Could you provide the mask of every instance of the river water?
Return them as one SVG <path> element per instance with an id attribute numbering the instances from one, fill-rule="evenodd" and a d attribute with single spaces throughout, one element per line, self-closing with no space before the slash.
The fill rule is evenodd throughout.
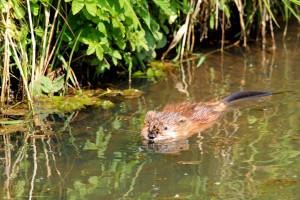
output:
<path id="1" fill-rule="evenodd" d="M 299 199 L 300 189 L 300 57 L 298 31 L 297 27 L 290 27 L 288 37 L 283 41 L 279 33 L 276 40 L 277 50 L 261 51 L 260 45 L 252 44 L 246 50 L 237 46 L 226 50 L 223 54 L 219 52 L 208 55 L 202 66 L 196 67 L 198 61 L 191 59 L 168 73 L 167 77 L 144 80 L 134 80 L 133 86 L 144 91 L 144 96 L 136 99 L 112 99 L 116 105 L 115 109 L 105 110 L 98 108 L 90 108 L 74 113 L 52 115 L 47 118 L 52 133 L 40 137 L 31 135 L 27 132 L 17 132 L 12 135 L 1 135 L 0 160 L 0 180 L 2 185 L 0 195 L 4 199 L 174 199 Z M 140 131 L 146 112 L 153 109 L 158 110 L 168 103 L 184 101 L 210 101 L 220 99 L 233 92 L 242 90 L 265 90 L 275 93 L 269 97 L 242 101 L 232 105 L 222 118 L 210 128 L 189 138 L 175 150 L 168 151 L 165 147 L 149 148 L 140 137 Z"/>

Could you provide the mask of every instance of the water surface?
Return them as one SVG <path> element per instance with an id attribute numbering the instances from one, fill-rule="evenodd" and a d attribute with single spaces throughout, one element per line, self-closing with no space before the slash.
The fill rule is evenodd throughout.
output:
<path id="1" fill-rule="evenodd" d="M 34 135 L 30 132 L 19 132 L 9 135 L 1 135 L 0 164 L 1 198 L 6 199 L 135 199 L 298 199 L 300 188 L 300 78 L 299 39 L 295 37 L 297 30 L 291 28 L 289 35 L 284 42 L 278 35 L 276 51 L 261 51 L 259 45 L 252 45 L 246 50 L 239 47 L 227 49 L 223 54 L 217 53 L 209 55 L 203 65 L 197 69 L 197 60 L 190 60 L 170 72 L 165 78 L 136 81 L 135 87 L 145 92 L 144 97 L 137 99 L 112 99 L 117 105 L 113 110 L 105 110 L 98 108 L 90 108 L 79 112 L 49 116 L 45 118 L 52 128 L 43 134 Z M 240 90 L 262 90 L 271 91 L 278 94 L 266 98 L 239 102 L 231 107 L 220 120 L 209 129 L 200 134 L 196 134 L 187 140 L 182 151 L 168 154 L 149 150 L 142 140 L 139 134 L 147 110 L 160 109 L 168 103 L 184 101 L 208 101 L 220 99 L 232 92 Z"/>

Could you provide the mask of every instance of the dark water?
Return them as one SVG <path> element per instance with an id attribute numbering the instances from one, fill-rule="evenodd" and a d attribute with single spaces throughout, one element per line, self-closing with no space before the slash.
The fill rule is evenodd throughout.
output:
<path id="1" fill-rule="evenodd" d="M 299 37 L 297 38 L 297 28 L 291 28 L 288 37 L 284 42 L 278 35 L 277 50 L 262 52 L 259 46 L 252 45 L 246 51 L 237 47 L 226 50 L 223 55 L 216 53 L 209 56 L 201 67 L 196 68 L 197 60 L 186 62 L 174 70 L 165 78 L 141 81 L 135 85 L 146 93 L 140 99 L 115 99 L 116 108 L 109 110 L 93 108 L 75 113 L 56 115 L 47 118 L 53 131 L 35 137 L 29 132 L 18 132 L 14 134 L 1 136 L 0 157 L 0 178 L 1 188 L 0 196 L 4 199 L 171 199 L 299 199 L 300 191 L 300 63 Z M 188 139 L 184 145 L 185 150 L 178 153 L 166 154 L 149 151 L 143 143 L 139 133 L 145 114 L 149 110 L 162 108 L 166 103 L 184 101 L 207 101 L 219 99 L 234 91 L 254 89 L 271 91 L 278 94 L 262 99 L 244 101 L 232 106 L 222 119 L 209 129 Z"/>

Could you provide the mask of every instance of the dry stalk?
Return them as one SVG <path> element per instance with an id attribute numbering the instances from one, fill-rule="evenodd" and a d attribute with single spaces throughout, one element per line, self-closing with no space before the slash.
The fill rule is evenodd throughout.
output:
<path id="1" fill-rule="evenodd" d="M 275 35 L 274 37 L 273 24 L 271 16 L 269 20 L 270 22 L 270 28 L 272 40 L 272 49 L 275 50 L 276 48 Z M 268 4 L 270 5 L 270 0 L 268 0 Z"/>
<path id="2" fill-rule="evenodd" d="M 191 44 L 190 51 L 193 52 L 194 45 L 195 41 L 194 26 L 196 19 L 197 16 L 200 11 L 200 6 L 202 2 L 202 0 L 198 0 L 196 5 L 194 9 L 194 11 L 191 18 L 192 21 L 191 22 L 189 28 L 192 35 L 191 38 Z"/>
<path id="3" fill-rule="evenodd" d="M 262 13 L 261 26 L 262 24 L 262 49 L 265 50 L 266 44 L 266 7 L 265 5 L 261 5 L 261 1 L 260 4 L 260 5 Z"/>
<path id="4" fill-rule="evenodd" d="M 185 47 L 187 36 L 187 31 L 185 31 L 185 34 L 184 32 L 182 43 L 180 55 L 180 61 L 182 61 L 184 53 Z M 185 23 L 187 28 L 189 27 L 191 15 L 190 12 L 189 12 L 186 18 L 186 22 Z M 194 7 L 194 2 L 195 1 L 191 0 L 191 7 Z"/>
<path id="5" fill-rule="evenodd" d="M 32 67 L 31 82 L 31 91 L 35 90 L 34 89 L 34 83 L 33 85 L 35 78 L 36 61 L 36 44 L 34 32 L 32 20 L 30 5 L 30 1 L 28 0 L 27 1 L 27 6 L 29 21 L 31 35 L 32 51 L 32 64 L 31 69 Z M 26 81 L 25 85 L 29 84 Z"/>
<path id="6" fill-rule="evenodd" d="M 55 13 L 53 19 L 50 33 L 49 35 L 47 48 L 45 58 L 45 63 L 46 64 L 42 65 L 43 69 L 43 73 L 44 75 L 46 71 L 52 57 L 56 48 L 57 44 L 57 41 L 53 48 L 52 49 L 51 53 L 48 52 L 50 52 L 51 42 L 54 35 L 56 20 L 57 22 L 57 17 L 59 13 L 60 3 L 61 5 L 61 0 L 59 0 L 57 6 L 56 10 L 55 8 Z"/>
<path id="7" fill-rule="evenodd" d="M 216 0 L 216 6 L 215 4 L 216 10 L 215 25 L 215 30 L 219 29 L 218 28 L 218 24 L 219 12 L 219 0 Z"/>
<path id="8" fill-rule="evenodd" d="M 8 89 L 10 79 L 9 74 L 9 62 L 10 58 L 9 51 L 9 42 L 8 38 L 10 29 L 9 30 L 10 24 L 9 26 L 10 16 L 10 3 L 11 1 L 9 0 L 7 6 L 7 12 L 6 19 L 4 19 L 3 13 L 2 15 L 3 23 L 5 26 L 5 46 L 4 59 L 2 81 L 1 101 L 2 106 L 5 101 L 5 98 L 6 96 L 8 100 L 9 94 L 9 87 Z"/>
<path id="9" fill-rule="evenodd" d="M 45 12 L 45 22 L 44 35 L 43 39 L 42 54 L 40 60 L 40 65 L 37 77 L 36 76 L 36 80 L 40 80 L 40 78 L 43 74 L 44 76 L 44 63 L 47 56 L 46 53 L 47 49 L 47 45 L 48 47 L 50 42 L 48 39 L 48 32 L 49 24 L 50 12 L 47 5 L 44 6 Z M 47 44 L 48 41 L 48 46 Z"/>
<path id="10" fill-rule="evenodd" d="M 246 47 L 247 45 L 247 37 L 245 27 L 243 16 L 244 14 L 243 9 L 243 5 L 241 0 L 234 0 L 235 3 L 237 7 L 239 14 L 240 20 L 241 30 L 242 28 L 242 33 L 241 37 L 243 37 L 243 46 Z"/>
<path id="11" fill-rule="evenodd" d="M 221 52 L 223 53 L 224 48 L 225 36 L 225 13 L 223 8 L 222 13 L 222 21 L 221 28 L 222 32 L 221 47 Z"/>
<path id="12" fill-rule="evenodd" d="M 30 108 L 33 108 L 33 103 L 30 92 L 29 93 L 28 82 L 27 77 L 24 76 L 24 72 L 16 50 L 14 43 L 12 40 L 12 39 L 9 35 L 8 38 L 12 49 L 15 56 L 15 58 L 16 64 L 20 72 L 20 74 L 22 78 L 24 86 L 27 96 L 28 100 L 30 104 Z"/>

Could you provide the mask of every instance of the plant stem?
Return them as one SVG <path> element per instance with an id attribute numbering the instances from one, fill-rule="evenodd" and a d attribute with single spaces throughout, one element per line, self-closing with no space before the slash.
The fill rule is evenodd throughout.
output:
<path id="1" fill-rule="evenodd" d="M 31 1 L 27 0 L 27 6 L 29 21 L 31 35 L 32 49 L 32 66 L 31 83 L 32 83 L 31 86 L 32 87 L 31 90 L 33 92 L 35 78 L 36 62 L 36 43 L 35 39 L 33 26 L 31 12 L 30 6 L 30 2 Z M 23 83 L 26 85 L 29 83 Z M 29 95 L 31 95 L 30 92 Z"/>

